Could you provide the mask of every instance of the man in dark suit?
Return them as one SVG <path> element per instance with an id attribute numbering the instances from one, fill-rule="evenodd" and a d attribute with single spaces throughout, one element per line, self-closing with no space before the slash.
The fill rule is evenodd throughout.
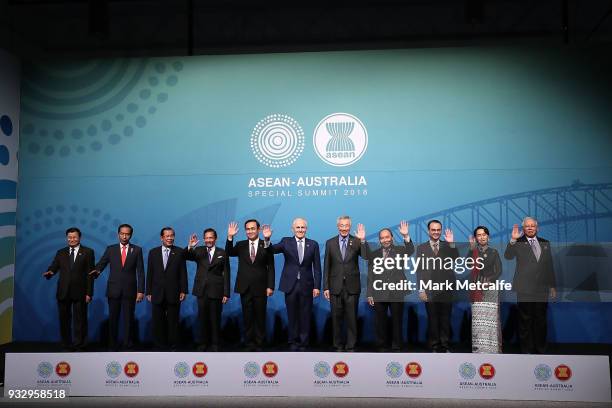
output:
<path id="1" fill-rule="evenodd" d="M 94 251 L 80 244 L 81 232 L 76 226 L 66 229 L 66 235 L 68 246 L 57 251 L 51 264 L 43 275 L 47 280 L 59 272 L 60 276 L 57 286 L 56 296 L 58 304 L 60 331 L 62 344 L 64 351 L 82 351 L 86 345 L 87 337 L 87 307 L 93 296 L 93 280 L 88 274 L 93 268 L 95 261 Z M 72 326 L 74 330 L 74 344 L 72 336 Z"/>
<path id="2" fill-rule="evenodd" d="M 260 224 L 257 220 L 251 219 L 244 223 L 247 240 L 239 241 L 234 246 L 233 239 L 238 231 L 238 224 L 234 222 L 229 224 L 225 250 L 230 257 L 238 257 L 238 269 L 234 291 L 240 294 L 245 333 L 244 338 L 246 348 L 250 351 L 261 351 L 265 341 L 266 332 L 265 328 L 266 318 L 267 297 L 273 296 L 275 281 L 275 271 L 273 253 L 264 246 L 264 242 L 259 239 L 260 229 Z"/>
<path id="3" fill-rule="evenodd" d="M 135 304 L 144 300 L 145 282 L 145 276 L 142 249 L 129 242 L 133 234 L 133 228 L 128 224 L 123 224 L 118 227 L 119 243 L 107 247 L 102 257 L 90 273 L 94 279 L 98 277 L 110 262 L 110 275 L 108 279 L 106 292 L 109 308 L 109 350 L 118 351 L 118 340 L 119 314 L 123 313 L 123 327 L 124 333 L 123 348 L 130 351 L 133 347 L 133 327 Z"/>
<path id="4" fill-rule="evenodd" d="M 398 255 L 402 257 L 412 255 L 414 247 L 409 235 L 409 224 L 405 221 L 401 221 L 399 231 L 403 238 L 403 245 L 394 245 L 392 230 L 384 228 L 379 231 L 379 237 L 380 247 L 374 251 L 370 250 L 369 245 L 365 239 L 365 232 L 362 240 L 369 263 L 368 273 L 367 296 L 368 304 L 375 309 L 376 344 L 378 351 L 386 351 L 387 343 L 387 313 L 391 314 L 392 328 L 392 335 L 391 348 L 393 352 L 400 352 L 402 343 L 402 334 L 404 298 L 409 292 L 406 290 L 384 289 L 381 284 L 401 284 L 406 281 L 405 272 L 394 263 L 392 268 L 382 267 L 382 271 L 374 270 L 375 263 L 382 262 L 389 258 L 394 258 Z"/>
<path id="5" fill-rule="evenodd" d="M 523 221 L 523 233 L 519 232 L 519 228 L 516 223 L 513 227 L 511 239 L 505 251 L 504 256 L 508 260 L 516 258 L 516 267 L 513 282 L 513 288 L 517 294 L 517 298 L 520 346 L 523 353 L 545 353 L 546 349 L 547 325 L 547 313 L 548 299 L 556 299 L 556 281 L 553 264 L 551 247 L 549 241 L 538 236 L 538 224 L 536 219 L 532 217 L 526 217 Z"/>
<path id="6" fill-rule="evenodd" d="M 455 246 L 453 233 L 451 229 L 445 229 L 445 241 L 441 241 L 442 223 L 437 220 L 432 220 L 427 223 L 428 228 L 429 240 L 419 245 L 416 252 L 417 257 L 421 257 L 423 262 L 419 264 L 416 270 L 417 280 L 419 287 L 419 299 L 425 302 L 428 320 L 428 346 L 432 352 L 449 352 L 450 332 L 450 325 L 453 296 L 450 288 L 434 289 L 424 289 L 422 285 L 430 282 L 436 284 L 450 283 L 455 284 L 454 268 L 444 267 L 449 264 L 448 259 L 452 260 L 453 267 L 460 254 Z"/>
<path id="7" fill-rule="evenodd" d="M 350 216 L 340 216 L 337 220 L 338 235 L 331 238 L 326 242 L 324 264 L 324 297 L 331 302 L 331 307 L 333 334 L 333 345 L 336 351 L 344 351 L 353 352 L 357 339 L 357 313 L 361 286 L 359 266 L 359 256 L 365 256 L 361 251 L 361 240 L 350 234 L 351 220 Z M 346 341 L 343 341 L 342 330 L 343 321 L 346 327 Z M 358 224 L 358 235 L 365 236 L 361 232 L 364 226 Z"/>
<path id="8" fill-rule="evenodd" d="M 188 290 L 185 251 L 181 248 L 174 246 L 175 233 L 172 227 L 163 227 L 160 233 L 162 245 L 149 251 L 148 258 L 146 293 L 147 300 L 152 303 L 152 320 L 154 341 L 157 349 L 165 349 L 168 342 L 171 351 L 176 351 L 179 341 L 179 323 L 180 303 L 184 300 Z M 167 330 L 167 343 L 165 332 Z"/>
<path id="9" fill-rule="evenodd" d="M 279 243 L 268 246 L 274 254 L 282 253 L 285 260 L 278 289 L 285 293 L 285 301 L 288 318 L 288 342 L 290 351 L 305 351 L 309 343 L 310 325 L 312 314 L 313 298 L 320 295 L 321 275 L 321 270 L 319 246 L 316 241 L 306 238 L 307 222 L 301 218 L 295 218 L 292 223 L 293 237 L 283 237 Z M 267 246 L 272 233 L 270 226 L 263 226 L 263 233 Z"/>
<path id="10" fill-rule="evenodd" d="M 198 309 L 198 320 L 200 327 L 200 344 L 197 351 L 208 351 L 215 352 L 219 350 L 220 342 L 222 305 L 230 299 L 230 271 L 229 258 L 224 250 L 215 246 L 217 238 L 216 230 L 208 228 L 203 231 L 204 247 L 196 247 L 199 241 L 194 233 L 190 238 L 186 254 L 186 259 L 198 263 L 192 293 L 197 297 Z"/>

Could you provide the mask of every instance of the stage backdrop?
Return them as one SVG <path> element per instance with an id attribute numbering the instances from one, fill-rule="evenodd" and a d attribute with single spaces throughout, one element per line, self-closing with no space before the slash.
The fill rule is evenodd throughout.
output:
<path id="1" fill-rule="evenodd" d="M 612 62 L 602 50 L 487 48 L 455 48 L 97 60 L 24 64 L 22 83 L 22 118 L 14 340 L 58 340 L 55 282 L 41 278 L 57 249 L 65 245 L 64 229 L 75 224 L 83 231 L 83 244 L 94 248 L 98 258 L 108 244 L 117 242 L 116 227 L 125 221 L 135 227 L 133 242 L 149 249 L 160 244 L 159 229 L 167 224 L 176 228 L 178 245 L 186 245 L 189 234 L 214 226 L 219 233 L 219 245 L 224 246 L 228 221 L 254 218 L 273 225 L 275 240 L 290 234 L 291 220 L 298 215 L 309 220 L 309 236 L 322 244 L 336 233 L 336 217 L 344 213 L 365 224 L 369 238 L 375 243 L 377 229 L 410 219 L 413 239 L 425 241 L 425 220 L 435 216 L 454 229 L 456 239 L 464 241 L 476 224 L 488 225 L 493 240 L 503 248 L 512 226 L 528 214 L 540 218 L 541 236 L 553 241 L 563 301 L 552 307 L 550 340 L 561 342 L 612 342 L 612 310 L 605 300 L 610 288 L 610 247 L 604 243 L 612 241 L 612 120 L 610 115 Z M 97 341 L 105 331 L 107 270 L 96 282 L 95 297 L 90 308 L 90 337 Z M 268 304 L 268 327 L 271 334 L 279 332 L 286 321 L 283 293 L 276 292 Z M 425 338 L 424 309 L 413 292 L 409 297 L 408 330 L 414 331 L 418 320 L 419 339 Z M 329 321 L 329 303 L 320 297 L 314 305 L 318 334 L 324 338 Z M 239 297 L 234 295 L 223 311 L 225 327 L 234 327 L 241 322 Z M 373 313 L 363 297 L 359 309 L 364 340 L 372 339 Z M 142 339 L 150 336 L 150 305 L 143 303 L 135 308 Z M 187 333 L 193 330 L 197 304 L 191 295 L 180 310 Z M 455 340 L 460 336 L 468 304 L 458 303 L 452 315 Z M 504 263 L 504 278 L 511 281 L 514 263 Z M 283 260 L 277 256 L 277 283 Z M 232 290 L 237 264 L 232 263 Z M 190 291 L 195 268 L 190 265 Z"/>
<path id="2" fill-rule="evenodd" d="M 0 344 L 10 342 L 12 338 L 14 274 L 15 266 L 15 240 L 16 210 L 17 206 L 16 193 L 18 171 L 17 154 L 19 143 L 19 99 L 20 67 L 18 59 L 0 49 L 0 207 Z"/>

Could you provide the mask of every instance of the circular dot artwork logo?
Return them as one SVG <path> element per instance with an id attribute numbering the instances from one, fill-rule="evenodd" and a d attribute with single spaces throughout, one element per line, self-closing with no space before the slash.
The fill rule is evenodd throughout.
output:
<path id="1" fill-rule="evenodd" d="M 251 135 L 250 143 L 251 149 L 255 157 L 263 164 L 269 167 L 276 168 L 285 167 L 294 163 L 300 156 L 304 149 L 304 133 L 302 128 L 297 121 L 288 115 L 280 114 L 272 114 L 259 121 L 254 128 Z"/>
<path id="2" fill-rule="evenodd" d="M 76 154 L 94 153 L 128 140 L 150 124 L 155 115 L 168 100 L 172 90 L 179 82 L 180 73 L 184 68 L 183 62 L 161 59 L 136 58 L 131 59 L 92 60 L 51 64 L 35 64 L 27 68 L 22 93 L 22 105 L 23 109 L 21 134 L 28 154 L 37 155 L 67 157 Z"/>

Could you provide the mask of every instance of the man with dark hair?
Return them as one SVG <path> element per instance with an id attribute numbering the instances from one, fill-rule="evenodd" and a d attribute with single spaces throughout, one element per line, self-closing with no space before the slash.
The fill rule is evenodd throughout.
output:
<path id="1" fill-rule="evenodd" d="M 517 223 L 513 227 L 511 239 L 506 248 L 504 255 L 507 260 L 516 259 L 516 267 L 513 282 L 513 288 L 517 295 L 520 348 L 523 353 L 533 353 L 542 354 L 546 352 L 547 340 L 547 310 L 549 297 L 552 300 L 556 298 L 556 281 L 552 258 L 552 249 L 549 241 L 538 236 L 538 224 L 536 219 L 532 217 L 525 217 L 522 224 L 522 234 Z"/>
<path id="2" fill-rule="evenodd" d="M 414 251 L 414 245 L 409 236 L 409 224 L 405 221 L 401 221 L 399 231 L 403 239 L 403 245 L 394 245 L 392 230 L 384 228 L 379 231 L 380 248 L 371 251 L 365 237 L 365 229 L 358 238 L 362 239 L 369 266 L 368 271 L 367 296 L 368 304 L 375 309 L 376 344 L 378 351 L 386 351 L 387 343 L 387 313 L 390 313 L 392 330 L 391 348 L 393 352 L 400 352 L 403 339 L 402 333 L 404 300 L 409 291 L 384 289 L 380 284 L 401 284 L 406 278 L 404 270 L 399 268 L 395 265 L 390 268 L 384 268 L 382 272 L 374 270 L 374 264 L 379 262 L 384 263 L 385 259 L 405 255 L 410 256 Z M 377 280 L 379 284 L 375 284 Z"/>
<path id="3" fill-rule="evenodd" d="M 81 232 L 76 226 L 66 229 L 66 235 L 68 246 L 58 250 L 51 264 L 43 275 L 46 279 L 50 279 L 59 271 L 59 278 L 56 295 L 58 303 L 60 331 L 63 350 L 68 351 L 76 350 L 81 352 L 86 345 L 87 337 L 87 306 L 93 296 L 93 280 L 88 274 L 93 268 L 95 261 L 94 251 L 80 244 Z M 74 343 L 72 339 L 72 328 L 74 328 Z"/>
<path id="4" fill-rule="evenodd" d="M 225 250 L 229 256 L 238 257 L 238 269 L 234 291 L 240 294 L 244 325 L 244 341 L 248 351 L 261 351 L 265 341 L 266 331 L 265 332 L 267 297 L 273 295 L 275 283 L 275 271 L 273 253 L 270 249 L 265 248 L 263 241 L 259 240 L 260 224 L 256 219 L 250 219 L 244 223 L 247 240 L 239 241 L 234 246 L 233 239 L 239 230 L 237 222 L 230 223 L 228 227 L 227 240 Z"/>
<path id="5" fill-rule="evenodd" d="M 455 246 L 453 233 L 451 229 L 445 229 L 445 241 L 441 241 L 442 223 L 435 219 L 428 222 L 428 228 L 429 240 L 419 245 L 416 251 L 416 255 L 422 258 L 423 262 L 418 264 L 416 272 L 419 289 L 419 299 L 425 303 L 428 321 L 428 346 L 432 352 L 449 352 L 450 332 L 450 323 L 453 297 L 450 288 L 430 289 L 424 289 L 422 284 L 439 284 L 455 281 L 454 264 L 459 255 L 458 250 Z M 451 260 L 453 267 L 445 267 L 450 265 L 449 260 Z"/>
<path id="6" fill-rule="evenodd" d="M 160 233 L 161 246 L 149 250 L 148 260 L 146 292 L 147 300 L 152 303 L 152 321 L 154 342 L 157 350 L 166 349 L 168 343 L 171 351 L 175 351 L 179 343 L 179 323 L 180 303 L 184 300 L 188 290 L 186 263 L 184 249 L 174 246 L 175 233 L 172 227 L 163 227 Z"/>
<path id="7" fill-rule="evenodd" d="M 229 258 L 224 250 L 215 246 L 217 239 L 217 232 L 211 228 L 206 228 L 203 233 L 204 247 L 196 247 L 199 241 L 195 233 L 190 238 L 186 253 L 186 259 L 197 263 L 197 271 L 195 276 L 192 294 L 197 297 L 198 309 L 198 320 L 200 327 L 200 344 L 197 351 L 208 351 L 215 352 L 219 350 L 220 342 L 222 305 L 230 299 L 230 271 Z"/>
<path id="8" fill-rule="evenodd" d="M 128 350 L 133 349 L 133 326 L 135 307 L 136 303 L 144 300 L 145 284 L 145 275 L 142 248 L 129 242 L 133 234 L 133 227 L 128 224 L 121 224 L 118 228 L 118 244 L 109 245 L 95 267 L 90 273 L 94 279 L 98 277 L 110 262 L 110 274 L 108 279 L 106 292 L 109 308 L 109 350 L 118 351 L 119 315 L 122 314 L 124 335 L 123 342 L 123 349 Z"/>
<path id="9" fill-rule="evenodd" d="M 266 244 L 275 254 L 282 253 L 285 261 L 280 279 L 279 288 L 284 293 L 288 319 L 288 334 L 289 350 L 294 351 L 305 351 L 309 344 L 310 326 L 312 315 L 313 298 L 319 296 L 321 283 L 321 267 L 319 245 L 316 241 L 306 238 L 307 224 L 306 220 L 302 218 L 295 218 L 292 223 L 292 230 L 295 236 L 282 238 L 278 244 L 270 244 L 270 238 L 273 230 L 268 226 L 263 226 L 263 233 Z"/>

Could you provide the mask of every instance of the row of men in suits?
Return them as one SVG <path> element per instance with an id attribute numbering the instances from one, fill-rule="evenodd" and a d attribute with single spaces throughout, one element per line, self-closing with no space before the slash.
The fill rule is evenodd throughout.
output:
<path id="1" fill-rule="evenodd" d="M 229 257 L 238 257 L 238 268 L 234 291 L 240 295 L 244 324 L 244 341 L 248 350 L 261 350 L 265 342 L 267 298 L 273 294 L 275 278 L 274 254 L 284 254 L 284 263 L 278 288 L 284 293 L 288 319 L 289 346 L 291 350 L 304 350 L 308 347 L 313 300 L 320 295 L 321 283 L 324 297 L 331 303 L 333 346 L 338 351 L 354 351 L 357 340 L 357 309 L 361 288 L 358 257 L 369 260 L 367 299 L 376 312 L 376 343 L 382 351 L 387 345 L 387 313 L 392 317 L 391 350 L 401 349 L 404 292 L 373 291 L 373 259 L 414 254 L 415 248 L 409 236 L 409 225 L 404 220 L 400 224 L 401 245 L 394 244 L 392 231 L 384 227 L 378 234 L 380 248 L 372 251 L 365 238 L 365 227 L 359 223 L 355 235 L 351 235 L 351 217 L 343 216 L 337 218 L 338 234 L 326 241 L 322 275 L 319 243 L 306 237 L 307 221 L 297 217 L 292 224 L 293 237 L 285 237 L 275 244 L 271 242 L 272 228 L 253 219 L 245 221 L 246 240 L 233 242 L 239 228 L 235 222 L 229 224 L 225 249 L 216 247 L 217 233 L 210 227 L 203 232 L 204 246 L 198 247 L 199 239 L 193 234 L 186 249 L 174 246 L 175 232 L 168 226 L 160 231 L 161 246 L 149 250 L 146 284 L 142 248 L 130 243 L 134 228 L 125 223 L 118 227 L 119 244 L 109 245 L 96 265 L 93 250 L 80 245 L 81 232 L 76 227 L 66 230 L 68 247 L 59 250 L 44 276 L 49 278 L 60 271 L 57 293 L 61 338 L 65 348 L 80 349 L 85 345 L 87 329 L 87 306 L 93 295 L 93 282 L 110 263 L 106 295 L 109 306 L 110 348 L 116 351 L 120 313 L 124 332 L 123 348 L 132 349 L 134 306 L 145 298 L 152 304 L 153 337 L 157 348 L 176 348 L 178 341 L 180 304 L 188 293 L 186 260 L 196 262 L 197 268 L 192 294 L 198 298 L 198 318 L 201 330 L 199 350 L 219 350 L 222 305 L 230 299 L 230 274 Z M 522 349 L 526 352 L 543 352 L 546 340 L 546 299 L 554 294 L 554 274 L 549 242 L 537 236 L 537 220 L 528 216 L 523 223 L 523 234 L 515 224 L 505 255 L 508 259 L 517 258 L 514 286 L 519 294 L 519 330 Z M 452 294 L 447 290 L 419 291 L 419 298 L 425 302 L 428 320 L 428 345 L 433 352 L 449 352 Z M 432 219 L 428 224 L 429 240 L 416 247 L 417 256 L 433 258 L 458 258 L 452 231 L 447 228 L 442 241 L 442 222 Z M 427 269 L 424 262 L 416 271 L 418 281 L 446 282 L 454 279 L 452 270 L 437 267 L 434 261 Z M 392 267 L 376 277 L 388 282 L 399 282 L 405 278 L 405 271 Z M 74 324 L 74 343 L 71 331 L 71 320 Z"/>

